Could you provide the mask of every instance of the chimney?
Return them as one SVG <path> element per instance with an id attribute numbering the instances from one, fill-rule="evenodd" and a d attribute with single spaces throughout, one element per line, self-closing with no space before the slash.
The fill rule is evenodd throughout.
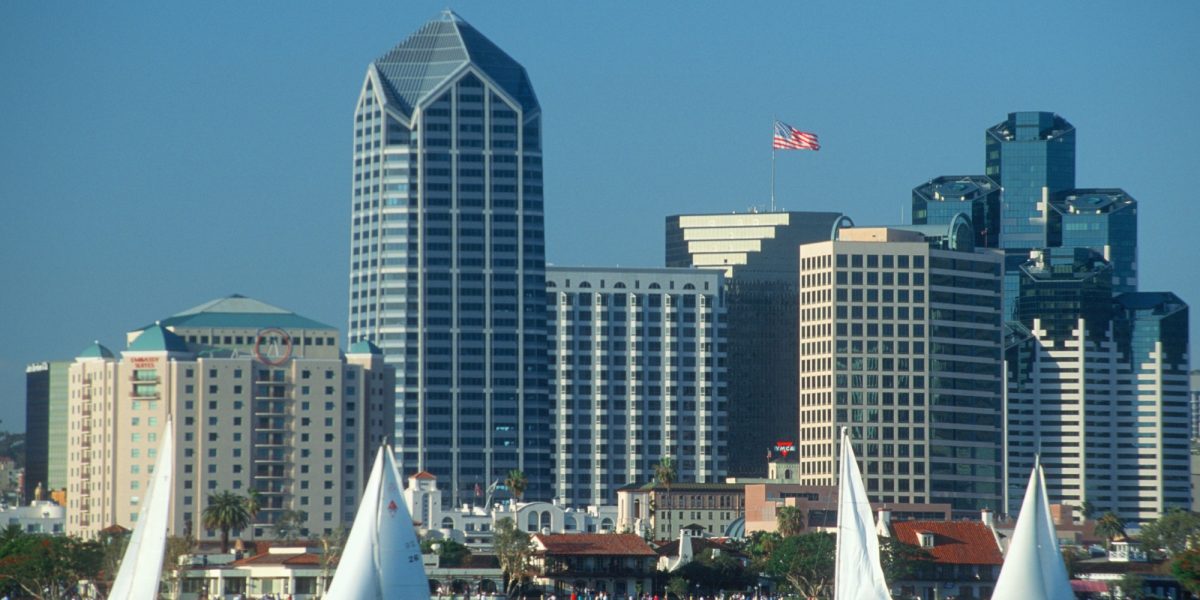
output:
<path id="1" fill-rule="evenodd" d="M 890 521 L 891 511 L 885 507 L 879 508 L 877 523 L 877 535 L 881 537 L 891 537 L 890 526 Z"/>
<path id="2" fill-rule="evenodd" d="M 984 508 L 981 512 L 981 517 L 982 523 L 990 529 L 994 529 L 994 517 L 992 512 L 988 508 Z"/>

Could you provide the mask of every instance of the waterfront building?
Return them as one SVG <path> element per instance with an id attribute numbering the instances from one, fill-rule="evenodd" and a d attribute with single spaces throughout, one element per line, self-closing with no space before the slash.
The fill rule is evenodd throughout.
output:
<path id="1" fill-rule="evenodd" d="M 22 533 L 33 534 L 60 535 L 64 534 L 65 508 L 52 501 L 36 499 L 25 505 L 0 506 L 0 522 L 6 527 L 17 527 Z"/>
<path id="2" fill-rule="evenodd" d="M 1017 312 L 1019 323 L 1010 326 L 1006 341 L 1007 387 L 1007 506 L 1015 512 L 1021 500 L 1020 491 L 1037 456 L 1046 472 L 1047 492 L 1051 502 L 1080 506 L 1085 501 L 1100 511 L 1114 511 L 1129 523 L 1147 523 L 1172 507 L 1189 508 L 1190 493 L 1187 307 L 1175 294 L 1138 292 L 1112 296 L 1112 265 L 1092 249 L 1060 249 L 1041 250 L 1023 266 Z"/>
<path id="3" fill-rule="evenodd" d="M 849 426 L 869 497 L 873 502 L 914 504 L 949 503 L 958 516 L 1001 505 L 1002 385 L 1001 365 L 1000 254 L 994 250 L 975 250 L 975 234 L 965 216 L 941 225 L 841 229 L 833 241 L 806 244 L 800 248 L 800 381 L 799 434 L 796 451 L 801 485 L 834 485 L 836 481 L 837 439 L 840 428 Z"/>
<path id="4" fill-rule="evenodd" d="M 913 189 L 912 194 L 912 223 L 918 225 L 947 225 L 961 213 L 968 216 L 976 233 L 976 248 L 999 248 L 1001 192 L 1001 186 L 989 177 L 976 175 L 962 176 L 943 176 L 935 178 Z"/>
<path id="5" fill-rule="evenodd" d="M 1049 247 L 1088 248 L 1102 255 L 1112 266 L 1112 290 L 1114 294 L 1137 291 L 1137 202 L 1121 189 L 1072 189 L 1052 195 L 1049 204 L 1050 212 Z"/>
<path id="6" fill-rule="evenodd" d="M 554 497 L 569 505 L 615 504 L 617 488 L 653 477 L 655 465 L 665 456 L 673 459 L 679 479 L 700 482 L 719 482 L 727 467 L 726 445 L 728 410 L 725 379 L 725 313 L 723 273 L 710 270 L 649 268 L 587 268 L 549 267 L 546 276 L 554 430 Z"/>
<path id="7" fill-rule="evenodd" d="M 696 535 L 715 537 L 741 537 L 745 514 L 745 485 L 725 483 L 701 483 L 679 482 L 669 485 L 653 482 L 642 485 L 632 485 L 619 489 L 617 495 L 617 531 L 629 531 L 658 541 L 678 539 L 680 530 L 687 529 Z"/>
<path id="8" fill-rule="evenodd" d="M 628 533 L 608 534 L 536 534 L 532 536 L 533 552 L 531 566 L 533 573 L 532 584 L 542 589 L 544 595 L 567 597 L 582 592 L 585 596 L 600 595 L 616 598 L 651 592 L 659 575 L 657 570 L 658 554 L 642 537 Z"/>
<path id="9" fill-rule="evenodd" d="M 258 492 L 261 508 L 249 529 L 232 533 L 246 540 L 272 536 L 271 527 L 285 511 L 306 512 L 305 532 L 321 533 L 352 520 L 375 450 L 392 431 L 392 374 L 378 349 L 368 342 L 355 343 L 342 355 L 337 329 L 250 298 L 235 295 L 209 302 L 128 333 L 128 347 L 118 356 L 97 343 L 85 349 L 69 368 L 69 417 L 67 438 L 68 474 L 67 534 L 90 536 L 114 524 L 133 530 L 148 486 L 167 417 L 175 419 L 175 472 L 170 533 L 213 540 L 220 533 L 203 528 L 201 516 L 210 495 L 227 491 L 244 496 Z"/>
<path id="10" fill-rule="evenodd" d="M 67 468 L 66 445 L 61 442 L 67 438 L 68 398 L 68 372 L 71 361 L 50 361 L 30 364 L 26 369 L 26 460 L 22 494 L 24 499 L 33 500 L 35 490 L 40 486 L 44 490 L 60 490 L 66 488 Z"/>
<path id="11" fill-rule="evenodd" d="M 524 68 L 454 12 L 446 11 L 369 65 L 355 106 L 349 308 L 349 341 L 369 340 L 383 349 L 386 362 L 396 368 L 395 448 L 400 465 L 407 471 L 426 470 L 437 475 L 451 505 L 515 468 L 526 472 L 529 498 L 550 498 L 550 401 L 547 392 L 541 126 L 539 104 Z"/>
<path id="12" fill-rule="evenodd" d="M 852 224 L 848 218 L 836 212 L 773 212 L 769 213 L 672 215 L 666 218 L 666 266 L 717 270 L 724 272 L 727 333 L 727 394 L 729 405 L 728 474 L 738 476 L 763 476 L 767 468 L 764 458 L 776 441 L 796 439 L 798 385 L 796 375 L 799 358 L 796 345 L 797 335 L 798 248 L 801 244 L 830 239 L 837 228 Z"/>
<path id="13" fill-rule="evenodd" d="M 1190 389 L 1191 430 L 1191 438 L 1194 439 L 1200 438 L 1200 370 L 1192 370 L 1189 375 Z"/>

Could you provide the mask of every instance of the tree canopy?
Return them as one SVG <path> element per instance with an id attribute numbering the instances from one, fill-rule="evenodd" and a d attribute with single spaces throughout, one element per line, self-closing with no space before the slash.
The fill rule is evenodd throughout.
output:
<path id="1" fill-rule="evenodd" d="M 1200 514 L 1191 512 L 1178 508 L 1173 508 L 1157 520 L 1142 525 L 1140 542 L 1142 547 L 1146 552 L 1156 555 L 1164 554 L 1168 556 L 1174 556 L 1186 550 L 1200 539 Z"/>
<path id="2" fill-rule="evenodd" d="M 508 580 L 506 595 L 512 597 L 514 591 L 518 589 L 523 582 L 531 576 L 533 548 L 530 537 L 527 533 L 521 530 L 511 518 L 507 517 L 498 520 L 494 526 L 493 547 L 501 568 Z"/>
<path id="3" fill-rule="evenodd" d="M 79 540 L 71 537 L 25 534 L 10 527 L 0 538 L 0 585 L 10 592 L 17 588 L 31 597 L 43 600 L 59 600 L 72 597 L 80 580 L 96 579 L 104 567 L 104 550 L 99 542 Z"/>
<path id="4" fill-rule="evenodd" d="M 251 511 L 253 500 L 237 495 L 229 490 L 209 495 L 207 504 L 202 513 L 202 521 L 205 528 L 219 530 L 221 534 L 221 541 L 222 553 L 228 552 L 229 546 L 229 538 L 231 530 L 241 530 L 249 525 L 253 515 Z"/>

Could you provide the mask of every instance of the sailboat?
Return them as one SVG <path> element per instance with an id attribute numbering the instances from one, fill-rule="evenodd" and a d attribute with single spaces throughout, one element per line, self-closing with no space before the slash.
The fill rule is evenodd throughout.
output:
<path id="1" fill-rule="evenodd" d="M 141 600 L 158 597 L 160 579 L 165 551 L 171 501 L 174 458 L 173 422 L 168 417 L 153 474 L 135 527 L 122 559 L 120 567 L 108 596 L 109 600 Z"/>
<path id="2" fill-rule="evenodd" d="M 400 479 L 392 450 L 384 444 L 379 450 L 337 569 L 325 598 L 332 600 L 429 600 L 430 591 L 413 522 L 401 493 Z"/>
<path id="3" fill-rule="evenodd" d="M 837 545 L 835 559 L 834 600 L 892 600 L 881 566 L 879 544 L 872 511 L 855 457 L 847 428 L 842 428 L 840 453 L 837 522 Z"/>
<path id="4" fill-rule="evenodd" d="M 1053 521 L 1050 513 L 1043 472 L 1039 461 L 1035 461 L 1035 466 L 1030 478 L 1017 521 L 992 598 L 996 600 L 1073 600 L 1074 596 L 1058 544 Z"/>

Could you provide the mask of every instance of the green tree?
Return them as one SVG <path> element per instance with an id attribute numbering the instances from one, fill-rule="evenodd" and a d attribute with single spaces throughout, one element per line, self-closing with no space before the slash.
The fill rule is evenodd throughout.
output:
<path id="1" fill-rule="evenodd" d="M 22 590 L 27 596 L 41 600 L 60 600 L 72 597 L 80 580 L 94 579 L 103 568 L 104 552 L 100 543 L 95 541 L 84 541 L 69 537 L 26 534 L 12 534 L 5 532 L 0 547 L 0 580 Z"/>
<path id="2" fill-rule="evenodd" d="M 281 512 L 272 527 L 273 536 L 278 540 L 286 542 L 293 542 L 299 539 L 304 534 L 306 527 L 306 523 L 308 516 L 306 512 L 293 510 L 288 509 Z"/>
<path id="3" fill-rule="evenodd" d="M 672 577 L 668 582 L 666 586 L 667 593 L 681 600 L 687 598 L 688 588 L 688 581 L 682 577 Z"/>
<path id="4" fill-rule="evenodd" d="M 188 534 L 184 536 L 168 536 L 166 543 L 166 550 L 164 560 L 164 571 L 162 580 L 166 582 L 172 597 L 178 597 L 182 580 L 179 564 L 180 558 L 194 552 L 196 548 L 196 540 Z"/>
<path id="5" fill-rule="evenodd" d="M 261 510 L 262 506 L 262 494 L 256 489 L 250 489 L 244 501 L 246 508 L 252 522 Z"/>
<path id="6" fill-rule="evenodd" d="M 426 538 L 421 541 L 422 554 L 437 554 L 439 558 L 440 567 L 460 567 L 471 554 L 470 549 L 463 544 L 451 539 L 440 539 Z"/>
<path id="7" fill-rule="evenodd" d="M 101 570 L 94 583 L 100 592 L 106 595 L 118 571 L 131 535 L 130 531 L 121 527 L 113 527 L 103 531 L 98 535 L 97 540 L 101 546 L 102 557 Z"/>
<path id="8" fill-rule="evenodd" d="M 493 548 L 503 573 L 507 579 L 506 595 L 511 598 L 515 590 L 532 575 L 532 558 L 533 548 L 530 537 L 527 533 L 521 530 L 511 518 L 506 517 L 497 520 L 494 527 Z"/>
<path id="9" fill-rule="evenodd" d="M 1085 519 L 1091 518 L 1096 512 L 1094 505 L 1089 501 L 1084 500 L 1079 506 L 1078 509 L 1081 516 Z"/>
<path id="10" fill-rule="evenodd" d="M 317 538 L 317 544 L 322 548 L 321 561 L 321 575 L 320 588 L 322 598 L 332 579 L 332 575 L 336 566 L 340 560 L 340 555 L 344 548 L 347 539 L 348 533 L 344 526 L 339 525 L 335 528 L 326 531 Z"/>
<path id="11" fill-rule="evenodd" d="M 785 581 L 799 594 L 804 597 L 820 597 L 825 595 L 826 588 L 830 586 L 834 575 L 836 539 L 832 534 L 816 532 L 782 539 L 766 559 L 764 572 L 777 581 Z"/>
<path id="12" fill-rule="evenodd" d="M 673 499 L 671 496 L 671 485 L 676 482 L 677 476 L 677 471 L 671 456 L 663 456 L 654 468 L 654 478 L 656 485 L 663 485 L 666 489 L 666 494 L 663 503 L 666 509 L 667 530 L 668 532 L 667 539 L 673 539 L 676 535 L 673 529 L 672 522 L 672 517 Z"/>
<path id="13" fill-rule="evenodd" d="M 520 502 L 527 487 L 528 483 L 527 477 L 523 471 L 516 469 L 510 470 L 505 480 L 505 485 L 511 492 L 515 498 L 516 502 Z"/>
<path id="14" fill-rule="evenodd" d="M 1174 556 L 1190 548 L 1200 537 L 1200 514 L 1191 512 L 1178 508 L 1173 508 L 1158 519 L 1142 526 L 1140 542 L 1144 551 L 1156 555 Z"/>
<path id="15" fill-rule="evenodd" d="M 1109 583 L 1110 594 L 1114 592 L 1119 593 L 1123 600 L 1141 600 L 1147 597 L 1144 591 L 1145 582 L 1143 577 L 1135 573 L 1126 573 L 1117 580 Z"/>
<path id="16" fill-rule="evenodd" d="M 1078 549 L 1064 546 L 1061 550 L 1064 565 L 1070 579 L 1077 579 L 1083 566 L 1082 561 L 1088 557 Z"/>
<path id="17" fill-rule="evenodd" d="M 694 560 L 680 568 L 675 574 L 696 586 L 703 595 L 716 595 L 723 591 L 742 591 L 754 585 L 756 578 L 755 573 L 746 569 L 740 560 L 727 552 L 715 552 L 710 547 L 696 553 Z"/>
<path id="18" fill-rule="evenodd" d="M 225 491 L 209 495 L 206 506 L 202 513 L 202 521 L 205 528 L 220 530 L 222 553 L 227 553 L 229 548 L 229 539 L 231 530 L 240 530 L 248 526 L 251 522 L 252 517 L 247 505 L 247 499 L 230 491 Z"/>
<path id="19" fill-rule="evenodd" d="M 789 537 L 800 535 L 803 531 L 805 527 L 803 511 L 799 508 L 794 506 L 783 506 L 776 509 L 777 529 L 783 537 Z"/>
<path id="20" fill-rule="evenodd" d="M 1176 555 L 1170 564 L 1171 573 L 1183 586 L 1194 594 L 1200 594 L 1200 549 L 1190 549 Z"/>
<path id="21" fill-rule="evenodd" d="M 1116 537 L 1125 536 L 1125 525 L 1123 520 L 1115 513 L 1110 511 L 1104 513 L 1097 521 L 1095 527 L 1095 534 L 1104 538 L 1106 550 L 1111 547 L 1111 543 Z"/>
<path id="22" fill-rule="evenodd" d="M 889 584 L 895 585 L 896 582 L 912 578 L 927 567 L 932 565 L 933 557 L 925 550 L 919 547 L 905 543 L 893 537 L 880 537 L 880 558 L 885 577 Z"/>

